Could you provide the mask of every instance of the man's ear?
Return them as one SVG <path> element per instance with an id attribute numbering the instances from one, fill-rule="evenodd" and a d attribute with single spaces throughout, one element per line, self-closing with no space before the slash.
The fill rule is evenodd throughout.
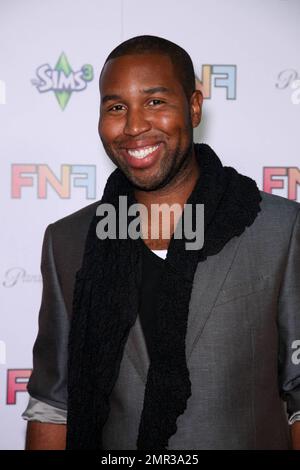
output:
<path id="1" fill-rule="evenodd" d="M 202 111 L 203 97 L 203 95 L 201 91 L 197 89 L 193 93 L 190 99 L 190 108 L 192 124 L 193 128 L 195 128 L 200 124 Z"/>

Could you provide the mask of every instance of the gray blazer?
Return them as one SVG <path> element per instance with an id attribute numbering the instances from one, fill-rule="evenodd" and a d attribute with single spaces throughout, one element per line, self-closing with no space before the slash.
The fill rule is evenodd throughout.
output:
<path id="1" fill-rule="evenodd" d="M 177 431 L 169 440 L 168 449 L 287 449 L 291 446 L 284 400 L 289 414 L 300 411 L 300 204 L 262 192 L 261 211 L 253 224 L 239 237 L 235 237 L 216 255 L 199 264 L 195 274 L 190 304 L 186 343 L 186 353 L 193 393 L 187 403 L 187 408 L 177 421 Z M 39 330 L 33 352 L 33 371 L 28 387 L 30 396 L 66 411 L 67 397 L 67 347 L 75 274 L 81 265 L 85 239 L 90 221 L 96 210 L 97 202 L 49 226 L 45 233 L 42 256 L 43 292 L 39 320 Z M 119 376 L 110 398 L 111 411 L 103 430 L 103 442 L 106 449 L 135 449 L 149 363 L 149 359 L 139 317 L 130 332 L 121 364 Z"/>

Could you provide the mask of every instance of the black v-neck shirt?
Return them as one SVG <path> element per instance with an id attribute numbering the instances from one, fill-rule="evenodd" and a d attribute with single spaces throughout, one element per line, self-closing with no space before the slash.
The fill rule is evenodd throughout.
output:
<path id="1" fill-rule="evenodd" d="M 144 335 L 149 356 L 151 358 L 154 345 L 154 337 L 158 304 L 158 296 L 165 260 L 154 253 L 143 243 L 142 256 L 142 277 L 140 297 L 140 302 L 139 315 L 142 328 Z"/>

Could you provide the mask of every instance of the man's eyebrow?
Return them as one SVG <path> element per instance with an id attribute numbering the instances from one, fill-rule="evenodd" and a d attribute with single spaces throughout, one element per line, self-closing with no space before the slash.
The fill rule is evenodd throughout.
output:
<path id="1" fill-rule="evenodd" d="M 107 102 L 108 101 L 116 100 L 120 100 L 121 98 L 121 96 L 120 95 L 112 94 L 110 95 L 106 95 L 101 99 L 101 103 L 103 104 Z"/>
<path id="2" fill-rule="evenodd" d="M 163 86 L 156 86 L 158 87 L 154 87 L 141 90 L 146 94 L 163 93 L 171 93 L 171 91 L 170 89 Z"/>
<path id="3" fill-rule="evenodd" d="M 158 87 L 153 87 L 141 90 L 145 94 L 164 93 L 170 93 L 173 91 L 163 86 L 156 86 Z M 109 95 L 105 95 L 101 100 L 101 103 L 104 104 L 109 101 L 117 100 L 121 100 L 123 98 L 119 95 L 115 94 L 107 94 Z"/>

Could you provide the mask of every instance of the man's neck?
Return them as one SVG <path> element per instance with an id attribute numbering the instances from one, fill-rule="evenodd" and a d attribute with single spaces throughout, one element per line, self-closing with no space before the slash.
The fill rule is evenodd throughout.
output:
<path id="1" fill-rule="evenodd" d="M 181 214 L 185 204 L 195 186 L 200 174 L 199 166 L 197 162 L 193 146 L 193 153 L 189 164 L 169 185 L 156 191 L 143 191 L 135 190 L 135 197 L 137 202 L 146 206 L 149 215 L 148 222 L 149 231 L 152 224 L 151 219 L 151 206 L 154 205 L 166 204 L 170 206 L 177 203 L 181 208 Z M 144 239 L 145 244 L 151 249 L 167 249 L 170 241 L 170 238 L 163 238 L 161 228 L 160 226 L 159 239 L 152 239 L 149 232 L 149 236 Z M 176 223 L 170 221 L 170 237 L 171 237 L 175 229 Z"/>

